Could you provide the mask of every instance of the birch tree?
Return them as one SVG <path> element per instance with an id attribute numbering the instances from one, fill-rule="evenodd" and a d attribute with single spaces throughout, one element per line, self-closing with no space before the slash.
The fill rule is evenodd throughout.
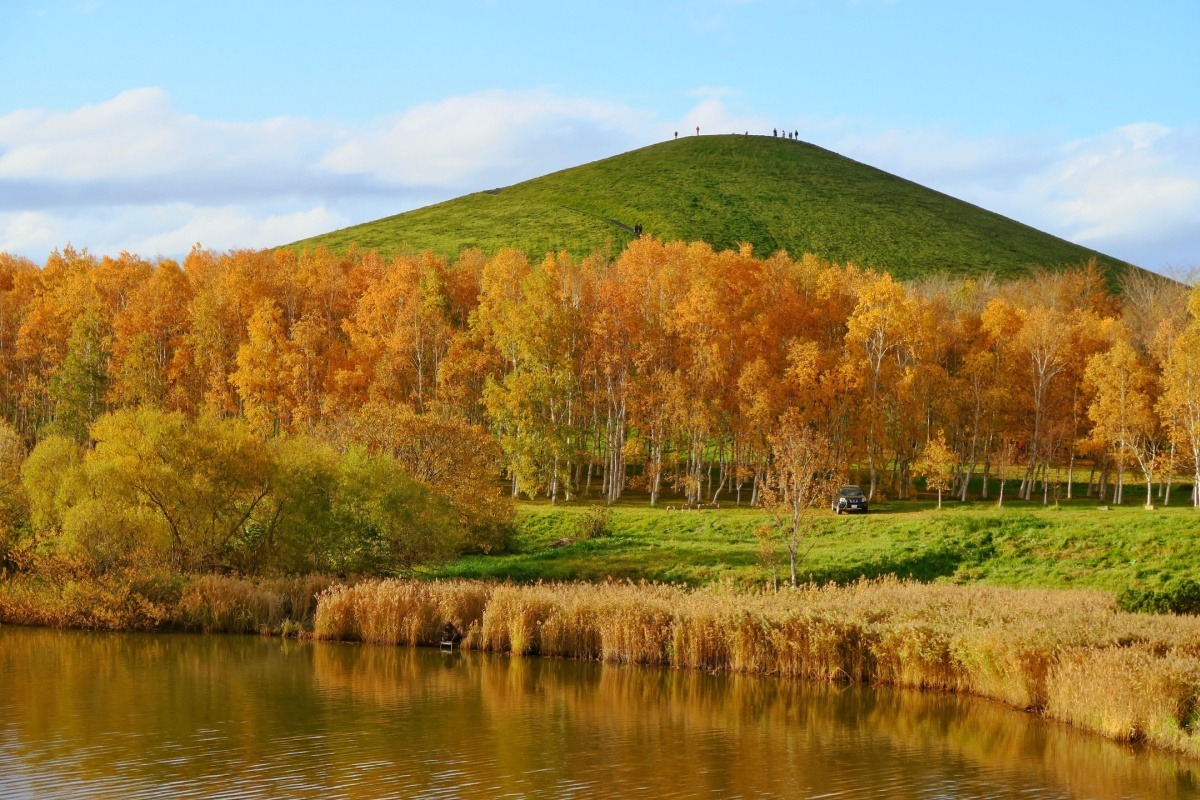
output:
<path id="1" fill-rule="evenodd" d="M 827 437 L 815 430 L 795 413 L 789 412 L 780 420 L 777 432 L 770 437 L 771 461 L 761 501 L 772 517 L 774 524 L 788 551 L 791 586 L 798 584 L 798 564 L 802 557 L 801 548 L 807 544 L 806 554 L 811 548 L 818 528 L 815 517 L 818 510 L 826 508 L 840 483 L 833 445 Z"/>

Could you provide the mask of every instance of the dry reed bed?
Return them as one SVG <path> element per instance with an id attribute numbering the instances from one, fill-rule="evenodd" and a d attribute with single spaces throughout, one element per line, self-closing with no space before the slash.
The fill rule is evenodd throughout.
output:
<path id="1" fill-rule="evenodd" d="M 332 579 L 322 575 L 254 579 L 209 575 L 193 577 L 185 584 L 173 617 L 175 626 L 207 632 L 243 633 L 268 632 L 296 633 L 311 627 L 317 606 L 317 598 L 333 584 Z"/>
<path id="2" fill-rule="evenodd" d="M 61 579 L 57 576 L 38 576 L 15 580 L 0 581 L 0 623 L 59 628 L 77 628 L 99 630 L 153 630 L 162 626 L 172 618 L 173 602 L 158 596 L 156 592 L 142 592 L 130 582 L 118 577 L 103 576 L 89 580 Z"/>
<path id="3" fill-rule="evenodd" d="M 1123 741 L 1143 741 L 1200 757 L 1200 619 L 1119 612 L 1110 596 L 1099 592 L 929 585 L 886 579 L 844 586 L 808 587 L 776 593 L 745 594 L 725 589 L 690 589 L 654 584 L 571 584 L 501 585 L 464 581 L 415 582 L 388 580 L 333 587 L 319 598 L 314 627 L 317 637 L 387 644 L 435 644 L 448 621 L 465 633 L 463 646 L 484 650 L 834 681 L 873 683 L 974 694 L 1026 709 Z"/>
<path id="4" fill-rule="evenodd" d="M 279 633 L 295 635 L 311 628 L 318 596 L 332 585 L 332 579 L 320 575 L 272 578 L 242 578 L 230 576 L 202 575 L 178 579 L 130 574 L 78 575 L 60 567 L 57 572 L 47 570 L 44 574 L 27 574 L 0 582 L 0 623 L 49 627 L 123 631 L 175 629 L 230 633 Z"/>

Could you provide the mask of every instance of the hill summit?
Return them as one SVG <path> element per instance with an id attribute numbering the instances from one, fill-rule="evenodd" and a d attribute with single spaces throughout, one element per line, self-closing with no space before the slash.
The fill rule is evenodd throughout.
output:
<path id="1" fill-rule="evenodd" d="M 322 245 L 339 252 L 353 245 L 387 254 L 406 249 L 431 250 L 449 257 L 470 246 L 491 253 L 510 246 L 539 259 L 548 251 L 566 250 L 580 256 L 597 251 L 616 254 L 639 230 L 663 240 L 706 241 L 720 250 L 748 242 L 762 256 L 784 249 L 794 256 L 809 252 L 834 261 L 884 269 L 903 280 L 934 273 L 968 276 L 990 273 L 1002 279 L 1017 277 L 1033 269 L 1080 265 L 1093 257 L 1112 278 L 1125 268 L 1124 262 L 808 143 L 775 137 L 725 135 L 690 137 L 664 142 L 506 187 L 484 191 L 296 242 L 291 247 Z"/>

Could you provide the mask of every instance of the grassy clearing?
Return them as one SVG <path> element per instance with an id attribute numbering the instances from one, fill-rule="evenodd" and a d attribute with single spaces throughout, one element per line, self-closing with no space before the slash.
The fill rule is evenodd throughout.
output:
<path id="1" fill-rule="evenodd" d="M 291 246 L 325 246 L 340 252 L 352 246 L 388 253 L 409 249 L 452 256 L 470 246 L 490 254 L 505 246 L 524 251 L 533 259 L 564 249 L 579 257 L 596 251 L 614 255 L 630 241 L 634 224 L 662 240 L 705 241 L 722 250 L 748 241 L 763 255 L 785 249 L 795 257 L 810 252 L 834 261 L 884 268 L 902 280 L 942 272 L 963 276 L 993 273 L 1004 279 L 1025 274 L 1031 266 L 1053 267 L 1081 264 L 1094 256 L 1112 274 L 1124 266 L 1114 259 L 812 145 L 769 137 L 722 135 L 684 138 L 651 146 L 500 189 L 486 191 L 308 239 Z"/>
<path id="2" fill-rule="evenodd" d="M 980 582 L 988 584 L 1066 588 L 1085 587 L 1118 592 L 1130 587 L 1157 588 L 1182 579 L 1200 580 L 1200 550 L 1193 545 L 1200 530 L 1200 515 L 1191 507 L 1099 509 L 1095 501 L 1078 501 L 1058 507 L 1008 501 L 1001 510 L 992 503 L 947 504 L 940 512 L 927 502 L 892 502 L 865 516 L 820 516 L 818 533 L 802 565 L 802 573 L 814 582 L 843 582 L 892 574 L 924 581 Z M 702 586 L 722 580 L 745 586 L 761 585 L 770 579 L 770 570 L 761 563 L 755 529 L 768 520 L 763 513 L 746 508 L 696 512 L 671 512 L 636 504 L 614 506 L 608 538 L 577 539 L 577 524 L 587 505 L 557 506 L 521 503 L 514 552 L 498 555 L 465 557 L 430 571 L 430 577 L 494 579 L 515 581 L 632 579 Z M 786 573 L 786 554 L 780 544 L 776 552 L 781 577 Z"/>
<path id="3" fill-rule="evenodd" d="M 1200 583 L 1200 550 L 1192 545 L 1200 522 L 1193 508 L 1098 510 L 1093 502 L 1055 508 L 1007 503 L 1003 511 L 982 503 L 936 511 L 927 503 L 893 503 L 863 517 L 820 516 L 818 533 L 802 564 L 804 579 L 817 583 L 848 583 L 890 575 L 927 582 L 1050 588 L 1094 588 L 1115 595 L 1132 588 L 1153 599 L 1162 591 L 1163 604 L 1143 603 L 1132 608 L 1168 610 L 1169 591 L 1189 580 Z M 633 580 L 692 586 L 723 585 L 752 591 L 770 583 L 770 571 L 761 561 L 756 528 L 767 520 L 763 513 L 747 508 L 697 512 L 670 512 L 633 503 L 614 507 L 608 521 L 610 535 L 588 538 L 580 532 L 594 507 L 521 504 L 514 552 L 471 556 L 422 571 L 426 579 L 476 579 L 518 582 Z M 58 559 L 46 558 L 29 570 L 0 580 L 0 622 L 65 627 L 119 630 L 181 629 L 210 631 L 295 633 L 312 628 L 315 595 L 333 583 L 326 577 L 244 579 L 226 576 L 171 577 L 131 572 L 94 575 Z M 781 546 L 776 551 L 779 577 L 785 574 L 785 556 Z"/>
<path id="4" fill-rule="evenodd" d="M 871 683 L 978 695 L 1043 714 L 1121 741 L 1141 741 L 1200 757 L 1200 740 L 1195 711 L 1200 705 L 1200 618 L 1120 613 L 1107 593 L 1087 590 L 1064 591 L 922 584 L 891 579 L 784 591 L 740 593 L 721 588 L 695 590 L 658 584 L 498 584 L 457 581 L 380 581 L 335 588 L 321 597 L 314 626 L 318 637 L 410 645 L 436 643 L 447 620 L 466 632 L 462 645 L 483 650 L 840 682 Z"/>

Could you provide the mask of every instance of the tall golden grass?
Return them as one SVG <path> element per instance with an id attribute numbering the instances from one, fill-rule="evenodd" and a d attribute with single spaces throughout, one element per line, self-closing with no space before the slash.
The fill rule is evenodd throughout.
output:
<path id="1" fill-rule="evenodd" d="M 347 585 L 335 585 L 319 597 L 313 628 L 324 638 L 392 645 L 430 645 L 439 642 L 445 623 L 451 623 L 464 633 L 463 647 L 479 647 L 482 619 L 493 589 L 490 585 L 476 582 L 426 582 L 386 580 Z"/>
<path id="2" fill-rule="evenodd" d="M 774 593 L 742 593 L 724 588 L 697 589 L 634 583 L 501 585 L 464 581 L 413 582 L 388 580 L 334 587 L 320 597 L 313 627 L 318 637 L 390 644 L 434 644 L 448 620 L 467 633 L 462 645 L 482 650 L 841 682 L 870 683 L 971 694 L 991 698 L 1124 741 L 1142 741 L 1200 757 L 1200 618 L 1122 613 L 1109 595 L 1099 592 L 918 584 L 889 578 L 844 586 L 806 587 Z"/>
<path id="3" fill-rule="evenodd" d="M 163 626 L 172 616 L 179 598 L 179 584 L 173 580 L 123 571 L 116 571 L 97 574 L 75 560 L 55 555 L 33 555 L 24 571 L 0 579 L 0 623 L 65 628 L 80 628 L 102 630 L 152 630 Z"/>
<path id="4" fill-rule="evenodd" d="M 94 574 L 65 560 L 47 557 L 38 562 L 38 569 L 0 580 L 0 623 L 82 629 L 140 631 L 174 629 L 237 633 L 275 633 L 296 634 L 311 629 L 317 606 L 317 597 L 331 586 L 333 580 L 320 575 L 272 578 L 242 578 L 230 576 L 202 575 L 182 578 L 132 572 L 114 572 Z"/>
<path id="5" fill-rule="evenodd" d="M 317 597 L 332 585 L 332 579 L 321 575 L 281 578 L 254 579 L 202 574 L 187 581 L 172 620 L 179 627 L 202 630 L 206 632 L 249 633 L 291 632 L 310 628 L 317 608 Z"/>

